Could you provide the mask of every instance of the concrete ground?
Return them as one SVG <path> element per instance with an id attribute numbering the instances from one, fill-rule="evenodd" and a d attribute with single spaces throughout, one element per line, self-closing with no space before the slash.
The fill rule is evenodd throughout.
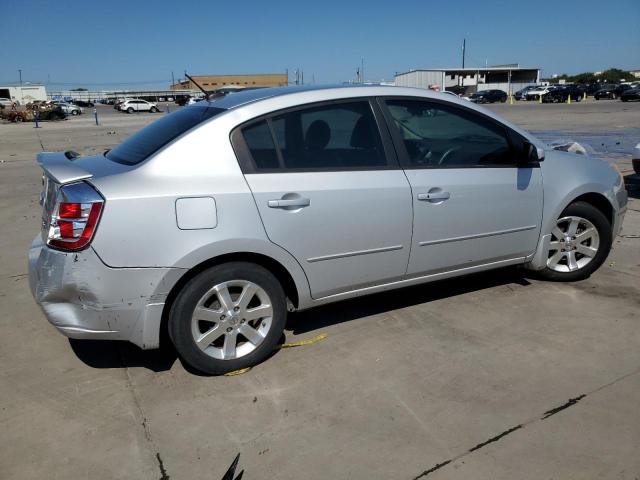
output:
<path id="1" fill-rule="evenodd" d="M 588 280 L 571 284 L 546 283 L 509 269 L 361 298 L 290 316 L 285 341 L 293 342 L 326 333 L 328 338 L 310 345 L 280 350 L 272 358 L 241 376 L 208 378 L 187 370 L 170 349 L 144 352 L 125 343 L 70 341 L 53 331 L 31 298 L 26 277 L 26 250 L 39 228 L 40 173 L 33 158 L 38 151 L 72 149 L 85 154 L 107 149 L 158 115 L 123 115 L 99 106 L 101 125 L 96 127 L 90 115 L 41 126 L 0 124 L 0 324 L 0 477 L 10 479 L 220 479 L 238 453 L 245 479 L 537 479 L 640 479 L 640 219 L 638 191 L 633 192 L 623 231 L 605 265 Z M 640 103 L 592 102 L 575 105 L 500 104 L 490 107 L 525 128 L 560 137 L 569 132 L 613 142 L 596 147 L 630 174 L 629 155 L 615 143 L 640 142 Z"/>

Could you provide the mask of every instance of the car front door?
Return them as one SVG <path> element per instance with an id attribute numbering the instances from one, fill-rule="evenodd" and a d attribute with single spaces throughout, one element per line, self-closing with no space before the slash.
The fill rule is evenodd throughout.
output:
<path id="1" fill-rule="evenodd" d="M 411 237 L 412 209 L 409 183 L 397 161 L 386 130 L 378 128 L 384 122 L 368 98 L 347 101 L 331 102 L 298 108 L 250 122 L 234 131 L 232 140 L 246 179 L 252 191 L 267 234 L 270 240 L 292 254 L 303 268 L 308 278 L 313 298 L 320 298 L 346 291 L 403 278 L 409 257 Z"/>
<path id="2" fill-rule="evenodd" d="M 542 179 L 539 166 L 518 163 L 519 149 L 523 148 L 523 138 L 498 122 L 468 108 L 447 102 L 394 98 L 381 102 L 401 161 L 411 185 L 414 210 L 412 250 L 407 275 L 416 276 L 489 264 L 497 265 L 517 262 L 535 251 L 539 236 L 542 214 Z"/>

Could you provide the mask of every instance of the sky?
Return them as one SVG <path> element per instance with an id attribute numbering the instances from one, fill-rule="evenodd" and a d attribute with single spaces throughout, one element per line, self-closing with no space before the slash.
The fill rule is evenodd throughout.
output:
<path id="1" fill-rule="evenodd" d="M 466 37 L 466 67 L 511 63 L 542 68 L 542 76 L 603 70 L 612 67 L 640 70 L 640 0 L 562 0 L 557 2 L 476 0 L 366 1 L 347 0 L 297 1 L 152 1 L 132 0 L 126 1 L 0 0 L 0 84 L 18 83 L 20 68 L 23 82 L 46 83 L 50 89 L 84 88 L 169 88 L 173 74 L 177 81 L 185 71 L 191 75 L 206 74 L 273 73 L 303 69 L 306 83 L 336 83 L 355 79 L 358 66 L 363 62 L 365 80 L 392 80 L 395 73 L 420 68 L 444 68 L 461 66 L 462 42 Z"/>

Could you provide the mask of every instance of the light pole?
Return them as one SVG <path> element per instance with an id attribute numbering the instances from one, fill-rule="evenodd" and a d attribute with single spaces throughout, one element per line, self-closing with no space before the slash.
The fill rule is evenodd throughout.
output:
<path id="1" fill-rule="evenodd" d="M 22 87 L 22 70 L 20 69 L 18 69 L 19 74 L 20 92 L 20 102 L 24 102 L 23 92 Z"/>

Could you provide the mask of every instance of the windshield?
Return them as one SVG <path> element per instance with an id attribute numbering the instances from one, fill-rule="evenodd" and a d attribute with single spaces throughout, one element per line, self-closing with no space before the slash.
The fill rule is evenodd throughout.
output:
<path id="1" fill-rule="evenodd" d="M 108 152 L 106 156 L 109 160 L 126 165 L 134 165 L 138 164 L 182 134 L 199 124 L 221 113 L 224 109 L 207 106 L 185 108 L 165 116 L 142 129 Z"/>

